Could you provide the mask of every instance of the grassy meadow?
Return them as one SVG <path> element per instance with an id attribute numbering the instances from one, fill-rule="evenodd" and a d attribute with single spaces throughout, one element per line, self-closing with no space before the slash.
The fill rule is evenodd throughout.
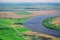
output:
<path id="1" fill-rule="evenodd" d="M 13 27 L 11 26 L 17 22 L 17 20 L 15 19 L 11 19 L 13 18 L 9 19 L 11 18 L 0 18 L 0 39 L 3 40 L 24 40 L 24 38 L 17 33 L 14 29 L 14 27 L 13 29 L 14 25 Z M 27 29 L 23 27 L 21 28 L 15 27 L 17 31 L 18 30 L 21 34 L 21 32 L 24 32 L 28 30 L 29 29 Z M 23 23 L 21 22 L 23 19 L 19 22 Z"/>

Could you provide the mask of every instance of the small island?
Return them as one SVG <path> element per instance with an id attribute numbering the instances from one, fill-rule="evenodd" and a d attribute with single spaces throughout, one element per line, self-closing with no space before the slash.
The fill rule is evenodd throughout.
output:
<path id="1" fill-rule="evenodd" d="M 42 25 L 43 23 L 43 27 L 44 26 L 51 29 L 58 30 L 60 31 L 60 16 L 56 16 L 54 17 L 47 18 L 43 21 Z"/>

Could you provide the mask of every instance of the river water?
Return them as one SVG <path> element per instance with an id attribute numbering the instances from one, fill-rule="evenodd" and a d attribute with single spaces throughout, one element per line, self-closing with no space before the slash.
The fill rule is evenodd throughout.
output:
<path id="1" fill-rule="evenodd" d="M 42 25 L 43 20 L 46 18 L 48 18 L 54 16 L 59 16 L 60 14 L 48 14 L 46 15 L 36 16 L 26 20 L 23 24 L 25 27 L 35 32 L 43 33 L 46 34 L 51 35 L 57 37 L 59 37 L 60 39 L 60 31 L 47 28 Z"/>

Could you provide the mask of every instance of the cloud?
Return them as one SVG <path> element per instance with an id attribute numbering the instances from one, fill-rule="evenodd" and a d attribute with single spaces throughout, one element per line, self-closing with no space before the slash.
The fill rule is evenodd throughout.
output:
<path id="1" fill-rule="evenodd" d="M 60 0 L 0 0 L 0 2 L 60 2 Z"/>

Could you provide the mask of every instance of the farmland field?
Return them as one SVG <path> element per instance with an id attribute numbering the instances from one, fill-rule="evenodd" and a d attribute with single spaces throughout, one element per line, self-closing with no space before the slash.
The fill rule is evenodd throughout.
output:
<path id="1" fill-rule="evenodd" d="M 0 18 L 0 39 L 3 40 L 23 40 L 25 39 L 21 36 L 19 36 L 19 35 L 12 27 L 13 24 L 15 23 L 16 19 L 3 18 Z M 21 32 L 27 31 L 27 29 L 23 27 L 21 28 L 16 27 L 16 31 L 17 29 L 20 33 Z"/>
<path id="2" fill-rule="evenodd" d="M 21 11 L 19 12 L 15 12 L 16 14 L 23 15 L 28 15 L 33 13 L 27 12 L 23 11 L 25 12 Z"/>

